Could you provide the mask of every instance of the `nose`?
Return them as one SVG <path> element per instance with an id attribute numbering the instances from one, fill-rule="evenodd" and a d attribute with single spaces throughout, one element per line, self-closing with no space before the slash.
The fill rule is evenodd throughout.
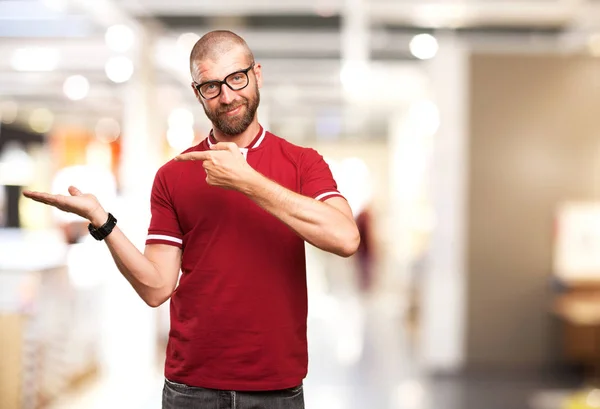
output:
<path id="1" fill-rule="evenodd" d="M 219 97 L 219 101 L 223 104 L 229 104 L 233 101 L 235 97 L 235 93 L 225 84 L 221 84 L 221 93 Z"/>

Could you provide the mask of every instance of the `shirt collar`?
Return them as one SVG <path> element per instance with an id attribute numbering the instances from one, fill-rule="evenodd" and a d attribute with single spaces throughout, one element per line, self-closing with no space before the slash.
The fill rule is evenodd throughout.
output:
<path id="1" fill-rule="evenodd" d="M 259 130 L 257 134 L 247 147 L 243 148 L 240 148 L 241 151 L 245 152 L 254 150 L 258 148 L 264 141 L 266 134 L 266 130 L 259 124 Z M 207 138 L 208 147 L 210 148 L 217 143 L 212 128 Z"/>

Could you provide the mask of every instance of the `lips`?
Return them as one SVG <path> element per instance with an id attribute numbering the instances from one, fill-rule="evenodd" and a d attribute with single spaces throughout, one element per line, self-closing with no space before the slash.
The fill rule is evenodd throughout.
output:
<path id="1" fill-rule="evenodd" d="M 241 106 L 239 106 L 231 110 L 226 112 L 227 115 L 231 115 L 235 114 L 240 110 Z"/>
<path id="2" fill-rule="evenodd" d="M 244 104 L 241 104 L 237 106 L 229 109 L 228 110 L 224 110 L 220 112 L 219 111 L 219 115 L 231 115 L 237 113 L 242 106 L 244 106 Z"/>

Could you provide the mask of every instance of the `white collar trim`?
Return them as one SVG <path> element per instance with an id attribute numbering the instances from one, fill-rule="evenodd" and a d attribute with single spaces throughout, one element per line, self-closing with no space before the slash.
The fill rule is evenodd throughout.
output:
<path id="1" fill-rule="evenodd" d="M 261 135 L 255 143 L 249 148 L 240 148 L 241 151 L 248 151 L 248 149 L 253 149 L 258 148 L 263 141 L 266 135 L 266 129 L 262 127 L 262 131 Z M 207 138 L 209 147 L 215 146 L 214 145 L 214 143 L 212 143 L 210 136 L 213 135 L 213 130 L 211 130 L 208 137 Z"/>

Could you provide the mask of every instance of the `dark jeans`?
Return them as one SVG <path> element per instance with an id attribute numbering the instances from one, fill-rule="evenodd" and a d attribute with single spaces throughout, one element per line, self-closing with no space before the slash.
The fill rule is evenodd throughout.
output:
<path id="1" fill-rule="evenodd" d="M 273 391 L 250 392 L 228 391 L 201 388 L 189 386 L 166 380 L 163 391 L 162 404 L 162 409 L 304 409 L 304 398 L 302 385 L 288 389 Z"/>

